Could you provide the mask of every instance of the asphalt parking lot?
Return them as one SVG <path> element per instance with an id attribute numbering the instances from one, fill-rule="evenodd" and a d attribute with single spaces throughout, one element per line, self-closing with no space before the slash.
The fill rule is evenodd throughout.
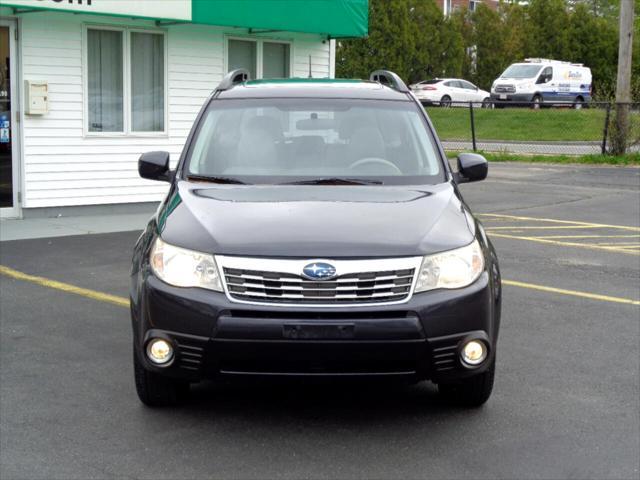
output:
<path id="1" fill-rule="evenodd" d="M 432 385 L 274 383 L 208 384 L 195 388 L 189 404 L 176 409 L 152 410 L 142 406 L 135 395 L 132 374 L 130 325 L 126 305 L 64 292 L 49 285 L 0 275 L 0 477 L 4 479 L 65 478 L 611 478 L 639 478 L 640 465 L 640 168 L 623 168 L 492 164 L 488 181 L 462 186 L 467 201 L 481 217 L 498 250 L 505 282 L 502 327 L 498 350 L 498 367 L 494 395 L 483 408 L 471 411 L 442 405 Z M 129 257 L 137 232 L 0 242 L 0 266 L 120 297 L 127 296 Z"/>

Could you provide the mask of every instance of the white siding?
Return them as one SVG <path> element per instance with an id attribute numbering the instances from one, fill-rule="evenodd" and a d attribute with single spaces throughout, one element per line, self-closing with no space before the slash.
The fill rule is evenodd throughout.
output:
<path id="1" fill-rule="evenodd" d="M 159 136 L 119 135 L 95 137 L 84 135 L 83 54 L 83 23 L 153 27 L 152 22 L 106 17 L 84 16 L 44 12 L 25 15 L 20 20 L 20 42 L 22 79 L 47 80 L 49 85 L 49 114 L 41 117 L 22 115 L 23 147 L 24 208 L 159 201 L 166 190 L 166 185 L 140 179 L 137 174 L 137 161 L 140 154 L 149 150 L 169 150 L 174 166 L 178 159 L 193 121 L 204 101 L 223 76 L 225 35 L 238 35 L 244 33 L 239 30 L 190 25 L 173 25 L 165 28 L 168 33 L 168 135 Z M 261 38 L 291 39 L 293 76 L 308 77 L 310 54 L 313 77 L 326 77 L 333 74 L 330 42 L 323 42 L 319 36 L 281 33 L 275 36 L 260 35 Z"/>

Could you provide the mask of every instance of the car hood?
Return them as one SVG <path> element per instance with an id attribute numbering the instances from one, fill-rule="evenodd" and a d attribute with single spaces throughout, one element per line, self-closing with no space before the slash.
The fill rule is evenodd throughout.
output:
<path id="1" fill-rule="evenodd" d="M 415 187 L 401 186 L 303 186 L 215 185 L 178 181 L 159 209 L 156 219 L 159 233 L 167 243 L 198 251 L 227 255 L 317 258 L 410 256 L 428 254 L 463 246 L 472 242 L 475 232 L 473 219 L 451 184 Z"/>

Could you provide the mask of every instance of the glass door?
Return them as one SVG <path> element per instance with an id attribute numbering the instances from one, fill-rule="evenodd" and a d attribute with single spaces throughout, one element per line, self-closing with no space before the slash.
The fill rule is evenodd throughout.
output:
<path id="1" fill-rule="evenodd" d="M 17 140 L 19 138 L 16 126 L 16 83 L 14 22 L 7 20 L 0 20 L 0 217 L 15 217 L 19 215 L 18 193 Z"/>

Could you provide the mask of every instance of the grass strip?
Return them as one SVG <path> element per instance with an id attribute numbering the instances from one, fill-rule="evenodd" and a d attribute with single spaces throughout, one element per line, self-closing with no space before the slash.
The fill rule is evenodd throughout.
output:
<path id="1" fill-rule="evenodd" d="M 578 110 L 553 108 L 536 110 L 525 108 L 486 109 L 474 108 L 476 138 L 480 141 L 492 140 L 503 141 L 602 141 L 606 111 L 602 109 L 591 108 Z M 428 107 L 427 111 L 441 140 L 471 140 L 470 113 L 468 107 L 445 108 L 435 107 Z M 634 125 L 640 122 L 632 121 Z"/>
<path id="2" fill-rule="evenodd" d="M 517 162 L 536 163 L 559 164 L 580 164 L 603 165 L 640 166 L 640 153 L 632 153 L 620 156 L 606 155 L 583 155 L 579 156 L 565 155 L 532 155 L 505 153 L 476 152 L 481 154 L 490 162 Z M 450 158 L 454 158 L 461 152 L 453 151 L 448 151 L 446 155 Z"/>

